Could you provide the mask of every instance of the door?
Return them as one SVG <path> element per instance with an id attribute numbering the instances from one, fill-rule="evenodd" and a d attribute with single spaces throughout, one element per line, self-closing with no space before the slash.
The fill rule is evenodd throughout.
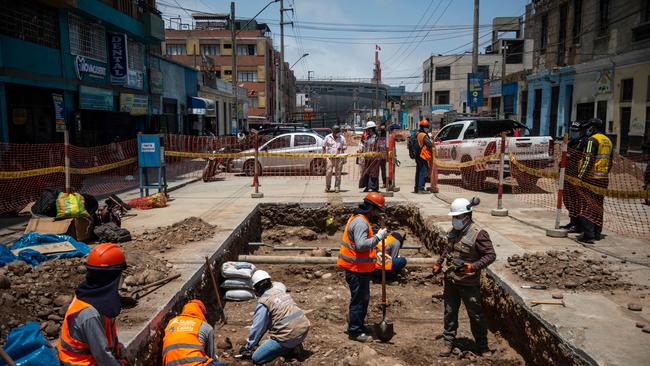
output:
<path id="1" fill-rule="evenodd" d="M 535 95 L 535 100 L 533 112 L 533 124 L 531 132 L 533 136 L 539 136 L 540 132 L 542 100 L 542 89 L 537 89 L 534 91 Z"/>
<path id="2" fill-rule="evenodd" d="M 620 148 L 619 153 L 624 155 L 627 151 L 629 146 L 629 134 L 631 115 L 631 107 L 624 107 L 620 109 Z"/>
<path id="3" fill-rule="evenodd" d="M 595 104 L 592 102 L 588 103 L 581 103 L 577 104 L 576 109 L 576 120 L 578 121 L 587 120 L 594 117 L 595 113 Z"/>
<path id="4" fill-rule="evenodd" d="M 557 122 L 558 118 L 559 98 L 559 90 L 560 92 L 559 86 L 552 86 L 551 105 L 550 115 L 549 136 L 557 136 Z"/>
<path id="5" fill-rule="evenodd" d="M 286 134 L 274 138 L 263 145 L 260 151 L 265 152 L 271 152 L 275 153 L 282 152 L 286 152 L 291 149 L 291 141 L 292 135 Z M 287 165 L 286 161 L 289 159 L 282 157 L 276 157 L 260 156 L 260 163 L 262 166 L 263 170 L 275 169 Z"/>

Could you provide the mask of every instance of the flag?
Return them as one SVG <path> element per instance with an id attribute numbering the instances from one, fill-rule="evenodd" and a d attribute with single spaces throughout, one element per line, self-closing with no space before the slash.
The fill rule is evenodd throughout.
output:
<path id="1" fill-rule="evenodd" d="M 381 50 L 380 46 L 376 45 L 376 51 L 381 51 Z"/>

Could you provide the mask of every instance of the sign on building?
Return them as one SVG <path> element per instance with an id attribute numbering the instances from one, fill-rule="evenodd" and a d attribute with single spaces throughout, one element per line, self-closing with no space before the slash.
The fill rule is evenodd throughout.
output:
<path id="1" fill-rule="evenodd" d="M 74 61 L 74 66 L 76 75 L 79 80 L 84 80 L 86 76 L 97 79 L 104 79 L 106 75 L 106 67 L 99 65 L 94 64 L 87 61 L 85 57 L 77 55 Z"/>
<path id="2" fill-rule="evenodd" d="M 55 128 L 56 132 L 65 132 L 66 128 L 65 117 L 65 107 L 63 95 L 59 94 L 52 94 L 53 104 L 54 104 L 55 122 Z"/>
<path id="3" fill-rule="evenodd" d="M 468 73 L 468 105 L 473 108 L 476 107 L 480 107 L 484 106 L 483 85 L 483 73 Z"/>
<path id="4" fill-rule="evenodd" d="M 127 81 L 128 67 L 127 35 L 120 33 L 109 33 L 109 63 L 111 83 L 120 85 L 124 85 Z"/>
<path id="5" fill-rule="evenodd" d="M 120 93 L 120 111 L 128 113 L 132 115 L 146 115 L 148 112 L 148 96 L 144 95 L 140 95 L 128 93 Z"/>

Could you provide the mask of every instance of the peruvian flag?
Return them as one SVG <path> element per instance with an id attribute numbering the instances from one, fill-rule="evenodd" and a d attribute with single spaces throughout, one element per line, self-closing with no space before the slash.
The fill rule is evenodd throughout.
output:
<path id="1" fill-rule="evenodd" d="M 376 45 L 376 51 L 381 51 L 381 50 L 380 46 Z"/>

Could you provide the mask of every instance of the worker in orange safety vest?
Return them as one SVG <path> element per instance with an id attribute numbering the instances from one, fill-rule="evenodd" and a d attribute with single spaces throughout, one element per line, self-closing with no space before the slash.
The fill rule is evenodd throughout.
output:
<path id="1" fill-rule="evenodd" d="M 394 230 L 383 242 L 385 243 L 385 250 L 381 241 L 376 250 L 376 258 L 374 274 L 374 279 L 381 279 L 382 263 L 382 256 L 385 256 L 385 261 L 386 279 L 389 281 L 395 281 L 400 273 L 405 267 L 407 263 L 407 259 L 402 256 L 398 256 L 406 236 Z"/>

